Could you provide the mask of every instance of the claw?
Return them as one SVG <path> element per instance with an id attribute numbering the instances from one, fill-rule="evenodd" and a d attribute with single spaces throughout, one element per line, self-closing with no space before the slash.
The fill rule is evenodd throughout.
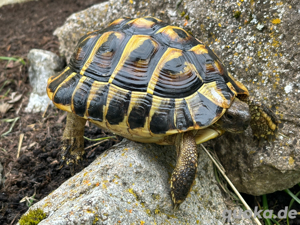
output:
<path id="1" fill-rule="evenodd" d="M 180 204 L 174 204 L 174 208 L 173 209 L 174 211 L 178 211 Z"/>
<path id="2" fill-rule="evenodd" d="M 270 144 L 275 140 L 275 136 L 273 135 L 269 135 L 268 134 L 267 139 Z"/>
<path id="3" fill-rule="evenodd" d="M 258 146 L 261 147 L 262 147 L 265 140 L 264 138 L 260 137 L 258 140 Z"/>
<path id="4" fill-rule="evenodd" d="M 84 153 L 84 137 L 83 139 L 84 129 L 86 119 L 79 117 L 76 115 L 72 113 L 68 113 L 67 116 L 67 121 L 63 136 L 63 145 L 61 153 L 61 163 L 65 163 L 68 165 L 74 164 L 75 166 L 81 160 Z"/>
<path id="5" fill-rule="evenodd" d="M 69 145 L 65 148 L 66 147 L 62 147 L 62 150 L 60 162 L 61 164 L 65 162 L 66 158 L 66 157 L 69 153 L 71 148 L 71 145 Z"/>

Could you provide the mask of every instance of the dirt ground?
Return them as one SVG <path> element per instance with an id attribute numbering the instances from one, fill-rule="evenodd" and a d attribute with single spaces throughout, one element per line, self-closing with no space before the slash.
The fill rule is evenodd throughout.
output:
<path id="1" fill-rule="evenodd" d="M 61 138 L 65 122 L 65 113 L 54 108 L 50 108 L 44 113 L 24 113 L 31 90 L 28 79 L 28 67 L 19 62 L 0 60 L 0 136 L 8 133 L 0 138 L 0 225 L 16 224 L 22 214 L 27 210 L 28 206 L 48 195 L 71 176 L 71 168 L 67 166 L 61 166 L 59 155 Z M 52 35 L 54 30 L 63 24 L 66 18 L 74 12 L 84 9 L 103 0 L 42 0 L 0 7 L 0 56 L 13 57 L 22 57 L 27 62 L 26 57 L 30 49 L 35 48 L 48 50 L 58 54 L 59 43 L 56 37 Z M 94 142 L 85 141 L 85 147 L 89 147 L 86 151 L 82 165 L 75 168 L 75 173 L 88 165 L 100 154 L 105 150 L 122 139 L 118 138 L 93 147 Z M 291 198 L 283 192 L 277 192 L 268 196 L 270 208 L 282 209 L 290 203 Z M 86 128 L 85 137 L 96 138 L 109 135 L 91 124 Z M 261 198 L 256 198 L 252 196 L 245 196 L 252 207 L 261 203 Z M 299 219 L 290 220 L 290 224 L 300 224 Z M 292 191 L 296 194 L 300 189 L 298 185 Z M 279 224 L 286 224 L 285 219 Z M 19 148 L 21 136 L 22 142 Z"/>
<path id="2" fill-rule="evenodd" d="M 61 167 L 60 160 L 58 153 L 65 121 L 65 113 L 53 108 L 48 109 L 43 118 L 43 113 L 23 113 L 26 106 L 31 89 L 28 78 L 28 67 L 18 62 L 0 60 L 0 136 L 9 130 L 13 123 L 5 120 L 19 118 L 14 125 L 11 132 L 0 138 L 0 225 L 16 224 L 22 214 L 26 212 L 28 206 L 46 196 L 71 176 L 70 167 L 66 166 Z M 26 57 L 30 49 L 35 48 L 48 50 L 59 54 L 59 44 L 57 38 L 52 35 L 54 30 L 63 24 L 66 18 L 73 13 L 79 11 L 104 0 L 54 0 L 42 0 L 0 7 L 0 56 L 13 57 L 22 57 L 26 63 Z M 75 168 L 76 173 L 91 163 L 101 152 L 115 144 L 119 140 L 115 139 L 87 149 L 84 161 L 81 165 Z M 108 135 L 93 125 L 86 128 L 85 137 L 96 138 Z M 22 145 L 18 154 L 19 136 L 23 136 Z M 85 141 L 85 148 L 96 142 Z M 25 202 L 20 202 L 23 198 Z"/>

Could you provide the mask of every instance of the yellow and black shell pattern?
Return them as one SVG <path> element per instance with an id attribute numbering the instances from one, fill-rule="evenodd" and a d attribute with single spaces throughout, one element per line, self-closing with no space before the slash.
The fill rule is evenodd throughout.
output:
<path id="1" fill-rule="evenodd" d="M 79 116 L 85 118 L 102 127 L 131 139 L 148 138 L 169 135 L 192 130 L 205 128 L 216 122 L 230 106 L 234 98 L 238 95 L 248 95 L 248 90 L 240 83 L 234 80 L 211 49 L 183 29 L 179 27 L 169 25 L 154 17 L 145 17 L 136 19 L 122 18 L 114 21 L 105 29 L 88 33 L 80 39 L 68 66 L 60 73 L 48 79 L 47 93 L 49 97 L 59 109 L 74 113 Z"/>

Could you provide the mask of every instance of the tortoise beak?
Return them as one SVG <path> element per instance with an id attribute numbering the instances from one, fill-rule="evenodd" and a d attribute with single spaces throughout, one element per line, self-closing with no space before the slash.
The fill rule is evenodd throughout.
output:
<path id="1" fill-rule="evenodd" d="M 217 137 L 222 135 L 225 131 L 215 127 L 209 127 L 204 129 L 198 130 L 195 136 L 195 138 L 196 144 L 200 144 L 212 139 L 216 138 Z"/>

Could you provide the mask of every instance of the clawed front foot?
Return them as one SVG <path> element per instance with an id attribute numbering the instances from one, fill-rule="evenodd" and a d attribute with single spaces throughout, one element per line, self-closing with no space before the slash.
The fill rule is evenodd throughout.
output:
<path id="1" fill-rule="evenodd" d="M 250 125 L 253 132 L 253 134 L 260 142 L 264 139 L 268 140 L 269 142 L 274 141 L 278 131 L 278 127 L 279 121 L 276 116 L 275 113 L 270 110 L 267 106 L 262 103 L 251 98 L 248 100 L 249 108 L 250 108 L 251 120 Z"/>

